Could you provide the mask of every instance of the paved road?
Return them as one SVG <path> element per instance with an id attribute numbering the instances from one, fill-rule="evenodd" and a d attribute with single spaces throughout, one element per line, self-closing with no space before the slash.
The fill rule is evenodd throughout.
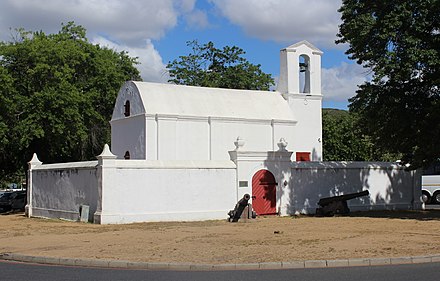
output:
<path id="1" fill-rule="evenodd" d="M 0 280 L 17 281 L 49 281 L 54 280 L 61 281 L 80 280 L 107 281 L 126 280 L 135 281 L 139 280 L 170 281 L 176 280 L 183 281 L 221 281 L 225 280 L 242 281 L 260 280 L 287 281 L 293 281 L 297 280 L 306 281 L 326 280 L 327 281 L 346 281 L 350 280 L 363 281 L 369 281 L 373 280 L 378 281 L 412 281 L 416 280 L 431 281 L 439 281 L 440 263 L 415 264 L 407 265 L 364 267 L 331 268 L 317 269 L 273 270 L 239 271 L 222 271 L 192 272 L 164 271 L 129 270 L 86 268 L 38 265 L 10 262 L 0 262 Z"/>

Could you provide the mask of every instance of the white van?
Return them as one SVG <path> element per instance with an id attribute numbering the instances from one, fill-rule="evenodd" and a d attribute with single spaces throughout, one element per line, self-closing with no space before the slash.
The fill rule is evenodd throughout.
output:
<path id="1" fill-rule="evenodd" d="M 440 204 L 440 175 L 423 175 L 422 178 L 422 198 L 424 203 L 431 203 Z"/>

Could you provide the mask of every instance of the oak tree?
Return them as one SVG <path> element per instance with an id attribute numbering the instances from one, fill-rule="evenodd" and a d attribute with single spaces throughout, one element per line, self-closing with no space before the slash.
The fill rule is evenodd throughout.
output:
<path id="1" fill-rule="evenodd" d="M 167 67 L 169 71 L 170 78 L 169 82 L 177 84 L 186 85 L 208 87 L 257 90 L 268 90 L 274 83 L 273 79 L 270 74 L 267 74 L 262 71 L 259 64 L 253 64 L 243 57 L 245 53 L 241 48 L 234 46 L 226 46 L 221 49 L 215 48 L 213 41 L 200 45 L 197 40 L 187 42 L 187 46 L 191 47 L 191 53 L 185 56 L 179 56 L 179 58 L 168 63 Z"/>
<path id="2" fill-rule="evenodd" d="M 90 43 L 87 38 L 85 28 L 69 21 L 57 34 L 46 34 L 42 31 L 32 32 L 19 29 L 16 35 L 10 42 L 0 42 L 0 116 L 0 179 L 24 169 L 35 151 L 44 163 L 93 159 L 100 151 L 104 144 L 110 140 L 109 122 L 118 90 L 126 80 L 140 80 L 139 72 L 135 67 L 137 60 L 128 56 L 126 52 L 119 52 Z"/>
<path id="3" fill-rule="evenodd" d="M 342 18 L 337 43 L 349 45 L 346 53 L 352 59 L 371 71 L 372 79 L 359 87 L 349 106 L 350 110 L 360 115 L 360 125 L 371 138 L 376 146 L 394 153 L 402 153 L 402 161 L 411 163 L 413 168 L 427 165 L 440 157 L 440 147 L 438 143 L 440 135 L 440 0 L 404 0 L 400 1 L 380 0 L 343 0 L 340 11 Z"/>
<path id="4" fill-rule="evenodd" d="M 332 109 L 322 109 L 322 141 L 324 161 L 394 161 L 400 158 L 400 155 L 393 154 L 387 151 L 382 151 L 372 143 L 370 136 L 366 135 L 363 130 L 359 126 L 359 116 L 355 113 L 344 110 Z"/>

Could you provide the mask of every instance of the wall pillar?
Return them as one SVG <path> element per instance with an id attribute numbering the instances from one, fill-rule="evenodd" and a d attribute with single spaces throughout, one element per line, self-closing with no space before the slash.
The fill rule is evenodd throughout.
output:
<path id="1" fill-rule="evenodd" d="M 422 194 L 421 189 L 422 191 L 422 186 L 421 182 L 422 178 L 422 170 L 419 169 L 411 171 L 411 173 L 413 180 L 413 187 L 412 185 L 413 191 L 413 196 L 412 209 L 415 210 L 419 210 L 423 208 L 424 210 L 424 204 L 421 198 Z"/>
<path id="2" fill-rule="evenodd" d="M 110 186 L 111 181 L 116 169 L 115 164 L 117 156 L 112 153 L 109 148 L 108 144 L 105 144 L 104 148 L 101 154 L 97 156 L 98 162 L 97 172 L 98 184 L 98 195 L 97 208 L 94 214 L 94 223 L 100 224 L 103 223 L 103 215 L 106 211 L 106 202 L 104 193 L 106 188 Z"/>
<path id="3" fill-rule="evenodd" d="M 37 167 L 42 165 L 42 163 L 38 158 L 37 154 L 35 153 L 34 153 L 32 158 L 28 163 L 27 192 L 27 203 L 25 207 L 25 214 L 28 218 L 32 216 L 32 202 L 33 198 L 32 194 L 33 188 L 33 180 L 32 178 L 33 170 Z"/>

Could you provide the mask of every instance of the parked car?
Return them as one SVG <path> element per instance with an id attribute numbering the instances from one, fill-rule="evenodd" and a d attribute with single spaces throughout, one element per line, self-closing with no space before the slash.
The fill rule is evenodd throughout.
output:
<path id="1" fill-rule="evenodd" d="M 4 212 L 12 210 L 24 210 L 26 204 L 27 194 L 26 196 L 26 191 L 16 191 L 12 192 L 5 192 L 1 195 L 0 200 L 0 211 Z"/>

